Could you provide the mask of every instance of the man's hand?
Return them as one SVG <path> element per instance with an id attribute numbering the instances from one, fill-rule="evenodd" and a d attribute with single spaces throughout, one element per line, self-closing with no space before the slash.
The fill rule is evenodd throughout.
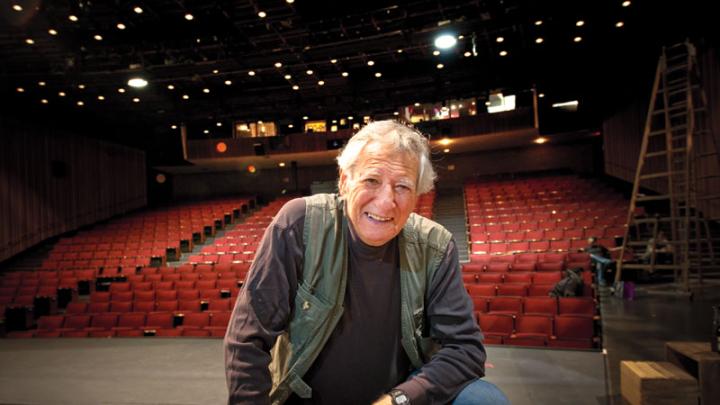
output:
<path id="1" fill-rule="evenodd" d="M 388 395 L 383 395 L 383 396 L 374 402 L 373 405 L 392 405 L 392 400 L 390 396 Z"/>

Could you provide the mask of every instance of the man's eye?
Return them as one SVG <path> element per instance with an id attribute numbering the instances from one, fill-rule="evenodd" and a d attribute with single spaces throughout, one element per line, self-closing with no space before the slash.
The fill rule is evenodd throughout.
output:
<path id="1" fill-rule="evenodd" d="M 363 182 L 368 185 L 375 185 L 379 184 L 379 181 L 376 179 L 372 178 L 368 178 L 363 181 Z"/>

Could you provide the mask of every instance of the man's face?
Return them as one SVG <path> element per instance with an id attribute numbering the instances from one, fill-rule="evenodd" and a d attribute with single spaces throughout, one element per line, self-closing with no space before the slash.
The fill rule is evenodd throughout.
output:
<path id="1" fill-rule="evenodd" d="M 384 245 L 400 233 L 410 214 L 414 210 L 417 200 L 418 160 L 410 155 L 394 153 L 392 146 L 380 143 L 369 143 L 362 151 L 356 162 L 353 178 L 349 177 L 349 173 L 340 172 L 340 191 L 346 200 L 347 215 L 360 239 L 367 245 L 376 246 Z"/>

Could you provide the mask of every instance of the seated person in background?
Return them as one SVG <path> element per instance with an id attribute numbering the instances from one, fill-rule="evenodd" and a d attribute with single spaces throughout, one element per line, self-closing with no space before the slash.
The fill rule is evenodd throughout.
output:
<path id="1" fill-rule="evenodd" d="M 553 289 L 549 292 L 549 296 L 554 297 L 567 297 L 582 296 L 584 285 L 581 274 L 584 270 L 580 267 L 577 268 L 567 269 L 563 272 L 563 278 L 557 282 Z"/>
<path id="2" fill-rule="evenodd" d="M 654 251 L 655 254 L 655 263 L 672 263 L 673 259 L 672 256 L 673 248 L 669 241 L 662 230 L 657 233 L 657 238 L 653 238 L 649 239 L 644 253 L 640 256 L 640 260 L 645 263 L 650 263 Z"/>
<path id="3" fill-rule="evenodd" d="M 620 249 L 616 248 L 609 249 L 599 243 L 598 238 L 594 236 L 588 238 L 588 247 L 579 250 L 590 254 L 596 273 L 599 286 L 605 286 L 605 274 L 608 270 L 609 265 L 613 263 L 613 261 L 610 257 L 610 251 Z"/>

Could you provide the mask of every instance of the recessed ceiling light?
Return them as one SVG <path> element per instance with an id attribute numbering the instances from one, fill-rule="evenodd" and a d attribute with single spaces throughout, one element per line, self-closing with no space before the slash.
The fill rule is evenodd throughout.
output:
<path id="1" fill-rule="evenodd" d="M 573 41 L 577 43 L 582 41 L 582 37 L 578 36 L 574 38 Z"/>
<path id="2" fill-rule="evenodd" d="M 434 40 L 434 44 L 436 48 L 443 49 L 447 49 L 451 48 L 456 45 L 457 41 L 456 36 L 449 34 L 441 34 Z"/>
<path id="3" fill-rule="evenodd" d="M 143 13 L 143 9 L 139 6 L 135 6 L 133 9 L 134 12 L 138 14 L 142 14 Z"/>
<path id="4" fill-rule="evenodd" d="M 42 81 L 39 81 L 38 83 L 38 87 L 39 86 L 43 87 L 46 86 L 46 82 Z"/>
<path id="5" fill-rule="evenodd" d="M 414 104 L 415 107 L 419 107 L 421 104 L 417 102 L 415 103 Z"/>
<path id="6" fill-rule="evenodd" d="M 294 90 L 299 90 L 299 86 L 297 85 L 293 85 L 292 88 Z"/>
<path id="7" fill-rule="evenodd" d="M 441 69 L 444 68 L 444 65 L 440 63 L 441 64 L 437 64 L 436 67 L 437 69 Z"/>
<path id="8" fill-rule="evenodd" d="M 382 73 L 378 72 L 377 72 L 373 75 L 377 78 L 380 78 L 382 75 Z"/>
<path id="9" fill-rule="evenodd" d="M 279 162 L 278 165 L 280 167 L 285 167 L 285 163 L 283 162 Z M 292 127 L 292 123 L 291 125 L 288 126 L 291 127 Z"/>
<path id="10" fill-rule="evenodd" d="M 177 129 L 177 125 L 173 125 L 175 124 L 171 125 L 171 129 Z"/>
<path id="11" fill-rule="evenodd" d="M 203 132 L 206 134 L 209 134 L 209 130 L 207 129 L 206 128 Z"/>
<path id="12" fill-rule="evenodd" d="M 499 52 L 499 55 L 502 56 L 507 56 L 508 54 L 508 52 L 504 50 L 503 50 Z"/>
<path id="13" fill-rule="evenodd" d="M 585 26 L 583 25 L 585 24 L 584 20 L 579 20 L 576 22 L 576 26 L 579 27 Z"/>
<path id="14" fill-rule="evenodd" d="M 543 24 L 543 21 L 541 20 L 537 20 L 533 23 L 537 26 L 539 26 Z"/>
<path id="15" fill-rule="evenodd" d="M 460 35 L 459 34 L 458 39 L 464 39 L 464 35 Z"/>
<path id="16" fill-rule="evenodd" d="M 66 93 L 62 91 L 60 91 L 59 93 L 58 91 L 58 96 L 61 97 L 65 97 L 66 95 Z"/>
<path id="17" fill-rule="evenodd" d="M 367 63 L 368 66 L 372 66 L 376 63 L 372 60 L 368 60 Z"/>
<path id="18" fill-rule="evenodd" d="M 287 0 L 285 1 L 289 4 L 293 4 L 294 2 L 294 0 Z"/>
<path id="19" fill-rule="evenodd" d="M 547 142 L 548 140 L 547 138 L 543 137 L 537 137 L 533 142 L 537 144 L 543 144 Z"/>
<path id="20" fill-rule="evenodd" d="M 450 149 L 448 148 L 446 148 L 444 149 L 443 150 L 444 153 L 449 153 L 450 151 Z"/>
<path id="21" fill-rule="evenodd" d="M 472 55 L 470 51 L 466 51 L 464 54 L 464 57 L 470 57 Z"/>
<path id="22" fill-rule="evenodd" d="M 248 75 L 251 76 L 255 76 L 256 72 L 251 70 L 249 72 L 248 70 Z"/>
<path id="23" fill-rule="evenodd" d="M 434 56 L 436 56 L 440 55 L 440 51 L 436 50 L 434 50 L 433 53 Z"/>
<path id="24" fill-rule="evenodd" d="M 22 6 L 18 4 L 14 4 L 12 7 L 13 10 L 19 12 L 23 10 Z"/>
<path id="25" fill-rule="evenodd" d="M 39 101 L 43 104 L 47 104 L 50 102 L 46 99 L 42 99 Z"/>
<path id="26" fill-rule="evenodd" d="M 25 92 L 25 89 L 21 87 L 19 87 L 15 90 L 19 93 L 21 93 Z"/>
<path id="27" fill-rule="evenodd" d="M 258 14 L 259 17 L 261 18 L 265 18 L 267 15 L 267 13 L 263 11 L 259 11 Z"/>
<path id="28" fill-rule="evenodd" d="M 490 106 L 492 103 L 490 101 L 486 101 L 485 104 L 486 106 Z"/>
<path id="29" fill-rule="evenodd" d="M 194 16 L 190 13 L 186 13 L 184 17 L 187 21 L 192 21 L 194 18 Z"/>
<path id="30" fill-rule="evenodd" d="M 355 118 L 352 116 L 348 116 L 348 120 L 352 120 Z"/>
<path id="31" fill-rule="evenodd" d="M 175 86 L 171 84 L 170 83 L 167 87 L 168 90 L 174 90 L 175 88 Z"/>
<path id="32" fill-rule="evenodd" d="M 87 87 L 83 84 L 78 84 L 77 88 L 82 90 L 86 88 Z"/>
<path id="33" fill-rule="evenodd" d="M 348 77 L 349 75 L 349 73 L 347 72 L 343 72 L 340 74 L 344 77 Z"/>
<path id="34" fill-rule="evenodd" d="M 281 62 L 277 62 L 273 65 L 277 68 L 281 68 L 282 67 L 282 63 Z"/>
<path id="35" fill-rule="evenodd" d="M 210 93 L 210 89 L 206 88 L 204 88 L 203 91 L 203 93 L 208 94 Z"/>
<path id="36" fill-rule="evenodd" d="M 398 116 L 399 114 L 399 112 L 395 111 L 394 113 L 393 111 L 393 115 Z"/>
<path id="37" fill-rule="evenodd" d="M 545 96 L 545 94 L 543 93 L 539 93 L 538 96 L 540 98 L 544 98 Z"/>
<path id="38" fill-rule="evenodd" d="M 117 23 L 116 27 L 118 27 L 116 28 L 120 30 L 124 30 L 126 29 L 126 25 L 122 23 Z"/>
<path id="39" fill-rule="evenodd" d="M 103 39 L 102 35 L 96 34 L 93 38 L 98 41 L 102 41 Z"/>
<path id="40" fill-rule="evenodd" d="M 140 77 L 136 77 L 129 79 L 127 83 L 130 87 L 139 88 L 143 88 L 147 86 L 148 82 L 144 79 Z"/>
<path id="41" fill-rule="evenodd" d="M 84 102 L 82 101 L 77 101 L 76 105 L 81 107 L 84 106 Z"/>
<path id="42" fill-rule="evenodd" d="M 120 93 L 124 93 L 127 91 L 123 88 L 118 88 L 118 92 Z"/>
<path id="43" fill-rule="evenodd" d="M 134 97 L 132 101 L 135 103 L 139 103 L 140 101 L 140 99 L 136 97 L 135 99 Z"/>
<path id="44" fill-rule="evenodd" d="M 337 59 L 332 59 L 329 61 L 333 64 L 336 64 L 337 63 Z"/>
<path id="45" fill-rule="evenodd" d="M 217 69 L 215 69 L 211 72 L 214 74 L 219 74 L 219 70 Z"/>
<path id="46" fill-rule="evenodd" d="M 217 127 L 221 127 L 222 126 L 222 122 L 217 122 L 216 125 Z"/>
<path id="47" fill-rule="evenodd" d="M 318 85 L 321 86 L 322 86 L 326 83 L 322 80 L 320 80 L 319 82 L 318 80 Z"/>
<path id="48" fill-rule="evenodd" d="M 615 25 L 615 27 L 620 28 L 624 26 L 624 22 L 620 21 L 618 21 Z"/>
<path id="49" fill-rule="evenodd" d="M 504 41 L 504 37 L 500 36 L 496 38 L 496 42 L 501 43 Z"/>
<path id="50" fill-rule="evenodd" d="M 97 99 L 100 101 L 104 101 L 105 99 L 105 97 L 101 95 L 98 95 Z"/>
<path id="51" fill-rule="evenodd" d="M 312 75 L 314 73 L 313 70 L 307 70 L 306 73 L 308 75 Z"/>
<path id="52" fill-rule="evenodd" d="M 303 116 L 302 119 L 304 120 L 308 120 L 308 116 Z"/>
<path id="53" fill-rule="evenodd" d="M 535 39 L 535 43 L 540 44 L 544 42 L 544 39 L 541 37 L 539 37 Z"/>
<path id="54" fill-rule="evenodd" d="M 294 125 L 293 124 L 289 124 L 288 127 L 289 128 L 294 128 Z"/>
<path id="55" fill-rule="evenodd" d="M 403 53 L 403 49 L 399 49 L 398 48 L 397 53 L 401 53 L 399 54 Z"/>
<path id="56" fill-rule="evenodd" d="M 625 1 L 623 1 L 622 4 L 623 7 L 627 7 L 631 5 L 631 1 L 627 0 Z"/>
<path id="57" fill-rule="evenodd" d="M 185 94 L 182 96 L 182 99 L 187 100 L 189 99 L 189 95 Z"/>
<path id="58" fill-rule="evenodd" d="M 58 31 L 54 29 L 52 29 L 52 28 L 48 30 L 48 32 L 49 34 L 54 36 L 58 34 Z"/>
<path id="59" fill-rule="evenodd" d="M 232 81 L 230 80 L 225 80 L 224 84 L 229 86 L 232 85 Z"/>
<path id="60" fill-rule="evenodd" d="M 33 39 L 29 38 L 28 38 L 24 41 L 29 45 L 33 45 L 35 43 Z"/>
<path id="61" fill-rule="evenodd" d="M 77 22 L 79 20 L 77 16 L 73 15 L 69 15 L 68 18 L 69 20 L 73 22 Z"/>
<path id="62" fill-rule="evenodd" d="M 287 75 L 284 75 L 284 78 L 287 80 L 289 80 L 293 77 L 289 74 L 285 74 Z"/>

